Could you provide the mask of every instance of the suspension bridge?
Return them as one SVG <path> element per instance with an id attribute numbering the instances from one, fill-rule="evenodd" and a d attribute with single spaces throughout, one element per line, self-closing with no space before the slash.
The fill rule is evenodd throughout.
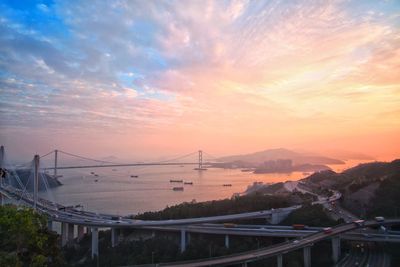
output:
<path id="1" fill-rule="evenodd" d="M 160 161 L 151 162 L 129 163 L 119 163 L 101 160 L 91 158 L 79 155 L 74 154 L 57 149 L 43 155 L 38 158 L 46 157 L 54 153 L 54 166 L 42 168 L 44 170 L 54 170 L 54 176 L 57 177 L 57 170 L 71 169 L 92 168 L 126 167 L 149 166 L 155 166 L 194 165 L 198 166 L 194 170 L 202 171 L 203 170 L 207 170 L 206 166 L 209 165 L 209 162 L 203 163 L 203 153 L 207 155 L 213 159 L 217 158 L 213 156 L 200 150 L 174 158 L 166 160 Z M 58 158 L 59 153 L 70 156 L 80 159 L 92 161 L 100 164 L 81 165 L 69 166 L 58 166 Z M 194 155 L 198 153 L 198 162 L 174 162 Z"/>
<path id="2" fill-rule="evenodd" d="M 304 266 L 311 267 L 311 247 L 314 243 L 328 238 L 332 238 L 332 256 L 335 263 L 340 258 L 340 237 L 357 239 L 364 238 L 353 231 L 361 226 L 353 223 L 342 224 L 336 227 L 328 234 L 321 230 L 314 231 L 309 233 L 302 233 L 290 231 L 284 233 L 276 229 L 263 227 L 259 229 L 249 231 L 240 228 L 230 229 L 216 227 L 204 229 L 204 223 L 225 222 L 242 219 L 257 218 L 266 218 L 272 224 L 278 223 L 291 212 L 301 207 L 300 205 L 283 208 L 236 214 L 196 218 L 171 220 L 145 221 L 113 215 L 80 210 L 75 207 L 69 207 L 38 196 L 40 178 L 47 192 L 51 192 L 48 182 L 41 170 L 54 170 L 54 177 L 57 177 L 57 170 L 63 169 L 132 166 L 183 165 L 195 165 L 194 170 L 204 171 L 209 163 L 203 163 L 203 151 L 200 150 L 186 155 L 169 160 L 154 162 L 125 164 L 93 159 L 58 150 L 54 150 L 42 156 L 35 155 L 33 160 L 25 164 L 15 166 L 6 161 L 4 146 L 0 150 L 0 166 L 2 171 L 0 183 L 0 191 L 1 205 L 5 197 L 17 204 L 32 207 L 48 217 L 49 230 L 53 228 L 53 222 L 61 223 L 61 245 L 71 244 L 75 237 L 82 238 L 85 233 L 91 233 L 91 249 L 92 257 L 98 256 L 98 234 L 99 228 L 111 228 L 111 246 L 116 245 L 124 228 L 150 229 L 164 231 L 179 231 L 181 238 L 180 246 L 182 252 L 186 249 L 188 232 L 205 232 L 225 235 L 225 244 L 229 247 L 229 235 L 290 236 L 300 236 L 304 237 L 295 242 L 288 241 L 269 247 L 254 251 L 217 258 L 205 259 L 189 262 L 171 264 L 171 266 L 199 266 L 224 265 L 242 263 L 244 267 L 249 262 L 269 257 L 276 256 L 278 267 L 282 267 L 282 255 L 297 249 L 303 249 L 304 259 Z M 90 165 L 58 166 L 59 153 L 97 162 Z M 363 227 L 399 225 L 400 219 L 396 218 L 382 222 L 372 221 L 363 222 Z M 394 236 L 378 235 L 369 240 L 381 241 L 400 242 L 400 233 Z M 54 167 L 40 168 L 40 160 L 54 153 Z M 18 176 L 17 169 L 23 167 L 31 170 L 25 185 Z M 195 154 L 198 154 L 198 162 L 173 162 Z M 341 197 L 340 193 L 335 193 L 333 197 L 315 202 L 314 204 L 322 204 L 328 201 L 337 200 Z M 33 181 L 33 193 L 27 191 L 27 184 Z M 19 188 L 12 185 L 17 184 Z"/>

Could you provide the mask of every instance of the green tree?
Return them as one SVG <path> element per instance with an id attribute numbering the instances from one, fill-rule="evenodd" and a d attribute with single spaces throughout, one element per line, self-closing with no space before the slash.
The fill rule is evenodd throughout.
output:
<path id="1" fill-rule="evenodd" d="M 48 230 L 46 217 L 38 213 L 31 209 L 18 207 L 10 205 L 0 207 L 0 266 L 62 266 L 64 262 L 58 242 L 58 237 L 56 233 Z"/>

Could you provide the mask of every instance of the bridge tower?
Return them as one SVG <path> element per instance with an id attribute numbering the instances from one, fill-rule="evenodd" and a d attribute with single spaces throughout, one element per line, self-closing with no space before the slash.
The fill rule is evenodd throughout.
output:
<path id="1" fill-rule="evenodd" d="M 0 149 L 0 167 L 3 168 L 4 166 L 5 151 L 4 146 L 1 146 Z"/>
<path id="2" fill-rule="evenodd" d="M 203 168 L 202 163 L 202 150 L 200 150 L 198 151 L 199 155 L 198 153 L 199 163 L 198 168 L 201 169 Z"/>
<path id="3" fill-rule="evenodd" d="M 40 157 L 39 155 L 35 155 L 34 158 L 34 194 L 34 209 L 38 208 L 37 207 L 38 196 L 39 178 L 39 171 Z"/>
<path id="4" fill-rule="evenodd" d="M 54 167 L 54 178 L 57 178 L 57 173 L 58 157 L 58 151 L 57 149 L 53 152 L 55 152 Z"/>
<path id="5" fill-rule="evenodd" d="M 5 157 L 5 153 L 4 146 L 1 146 L 0 149 L 0 169 L 1 167 L 0 176 L 0 185 L 3 185 L 3 180 L 5 177 L 6 176 L 5 169 L 3 169 L 5 166 L 5 162 L 4 162 Z M 0 195 L 2 201 L 3 199 L 1 194 L 1 196 Z"/>
<path id="6" fill-rule="evenodd" d="M 0 169 L 1 167 L 0 176 L 0 183 L 1 187 L 3 184 L 3 180 L 6 174 L 5 173 L 4 174 L 5 170 L 3 170 L 4 164 L 4 146 L 1 146 L 0 149 Z M 4 197 L 0 192 L 0 205 L 3 206 L 4 202 Z"/>
<path id="7" fill-rule="evenodd" d="M 199 150 L 198 153 L 198 168 L 195 168 L 195 170 L 206 170 L 208 169 L 203 167 L 203 163 L 202 156 L 203 154 L 202 150 Z"/>

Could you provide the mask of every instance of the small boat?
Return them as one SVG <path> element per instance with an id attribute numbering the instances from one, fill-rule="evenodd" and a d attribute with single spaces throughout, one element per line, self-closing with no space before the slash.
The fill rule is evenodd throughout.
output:
<path id="1" fill-rule="evenodd" d="M 183 181 L 184 180 L 172 179 L 171 178 L 170 183 L 182 183 Z"/>
<path id="2" fill-rule="evenodd" d="M 97 177 L 100 175 L 96 174 L 93 176 Z"/>
<path id="3" fill-rule="evenodd" d="M 185 185 L 193 185 L 193 182 L 184 182 Z"/>
<path id="4" fill-rule="evenodd" d="M 232 186 L 232 184 L 223 184 L 224 187 L 228 187 Z"/>
<path id="5" fill-rule="evenodd" d="M 251 172 L 253 170 L 249 169 L 242 169 L 241 172 Z"/>
<path id="6" fill-rule="evenodd" d="M 94 182 L 98 182 L 98 179 L 95 179 Z"/>
<path id="7" fill-rule="evenodd" d="M 91 175 L 92 173 L 92 175 L 96 173 L 92 172 L 90 172 Z"/>
<path id="8" fill-rule="evenodd" d="M 184 187 L 173 187 L 173 190 L 176 191 L 184 191 Z"/>
<path id="9" fill-rule="evenodd" d="M 138 175 L 132 175 L 129 177 L 134 178 L 138 178 Z"/>

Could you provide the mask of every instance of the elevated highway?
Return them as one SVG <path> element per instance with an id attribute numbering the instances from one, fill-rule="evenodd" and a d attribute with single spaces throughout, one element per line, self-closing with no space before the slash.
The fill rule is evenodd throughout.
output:
<path id="1" fill-rule="evenodd" d="M 319 231 L 315 233 L 308 235 L 301 239 L 297 239 L 295 241 L 289 241 L 265 248 L 227 256 L 192 261 L 163 264 L 159 264 L 159 266 L 184 266 L 188 267 L 213 266 L 224 266 L 234 264 L 246 263 L 274 256 L 281 256 L 291 251 L 304 248 L 305 264 L 306 266 L 310 266 L 310 247 L 315 243 L 329 238 L 333 238 L 339 235 L 352 231 L 361 227 L 370 227 L 385 225 L 387 226 L 400 224 L 400 219 L 391 219 L 381 223 L 374 221 L 366 221 L 364 226 L 360 226 L 354 223 L 348 223 L 333 227 L 330 233 L 326 233 L 323 231 Z"/>
<path id="2" fill-rule="evenodd" d="M 299 205 L 283 208 L 258 211 L 235 214 L 204 217 L 183 219 L 150 221 L 148 220 L 137 220 L 125 218 L 116 215 L 102 214 L 97 214 L 92 212 L 80 211 L 73 208 L 69 208 L 40 198 L 36 205 L 40 211 L 46 214 L 54 221 L 86 226 L 93 227 L 107 227 L 130 228 L 137 228 L 155 226 L 162 226 L 185 225 L 206 223 L 256 218 L 271 216 L 275 214 L 290 212 L 301 207 L 301 205 Z M 20 198 L 18 190 L 9 186 L 8 187 L 0 186 L 0 193 L 10 198 L 19 198 L 29 205 L 33 205 L 33 200 L 29 193 L 21 197 Z M 119 219 L 113 219 L 117 217 Z"/>
<path id="3" fill-rule="evenodd" d="M 183 229 L 188 233 L 196 233 L 235 236 L 274 237 L 303 238 L 311 234 L 314 234 L 323 231 L 324 227 L 307 227 L 307 229 L 301 230 L 296 230 L 289 226 L 256 225 L 237 225 L 234 227 L 226 227 L 222 224 L 204 224 L 202 225 L 191 225 L 183 227 L 146 227 L 146 229 L 151 229 L 161 231 L 167 231 L 178 232 Z M 379 230 L 357 229 L 341 235 L 340 238 L 347 240 L 386 242 L 400 242 L 400 231 L 388 231 L 385 233 L 380 232 Z"/>

